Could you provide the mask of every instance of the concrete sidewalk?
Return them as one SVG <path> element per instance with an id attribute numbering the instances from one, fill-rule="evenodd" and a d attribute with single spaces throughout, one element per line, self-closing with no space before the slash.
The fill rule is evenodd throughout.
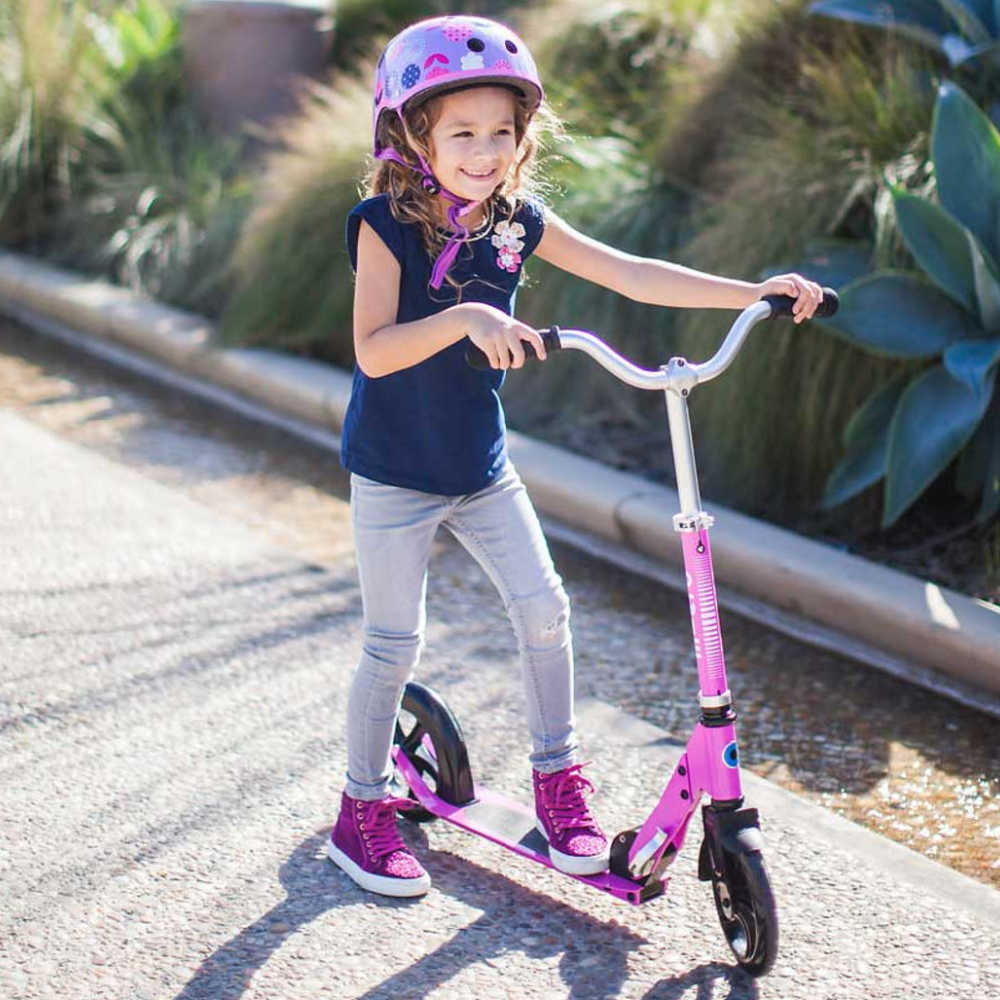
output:
<path id="1" fill-rule="evenodd" d="M 882 669 L 1000 717 L 1000 609 L 821 544 L 706 501 L 717 522 L 711 539 L 722 605 L 761 620 L 772 627 Z M 241 405 L 259 404 L 334 448 L 346 408 L 351 376 L 328 366 L 260 349 L 219 349 L 212 326 L 202 318 L 144 300 L 123 289 L 91 281 L 22 256 L 0 253 L 0 310 L 126 364 L 153 358 L 184 378 L 186 387 Z M 672 490 L 512 432 L 509 450 L 551 534 L 683 589 L 680 549 L 670 521 L 678 502 Z"/>
<path id="2" fill-rule="evenodd" d="M 435 880 L 430 895 L 415 902 L 372 898 L 359 890 L 322 855 L 346 761 L 341 733 L 351 667 L 356 660 L 360 598 L 352 564 L 313 565 L 262 541 L 238 517 L 215 513 L 179 492 L 0 410 L 1 556 L 5 570 L 0 617 L 0 928 L 0 995 L 13 1000 L 84 997 L 88 1000 L 301 1000 L 308 997 L 448 1000 L 456 996 L 673 1000 L 697 993 L 699 1000 L 934 1000 L 998 996 L 994 973 L 1000 963 L 1000 894 L 747 774 L 747 803 L 761 809 L 766 858 L 780 911 L 782 938 L 775 970 L 756 984 L 735 970 L 716 919 L 708 887 L 696 879 L 697 829 L 677 859 L 666 897 L 631 908 L 441 823 L 401 827 Z M 463 722 L 478 780 L 523 797 L 531 783 L 523 742 L 523 699 L 504 658 L 495 655 L 499 613 L 493 595 L 446 582 L 461 570 L 442 556 L 423 678 L 441 692 Z M 579 718 L 599 767 L 596 808 L 612 830 L 634 824 L 651 805 L 679 749 L 659 730 L 592 699 L 579 704 Z"/>

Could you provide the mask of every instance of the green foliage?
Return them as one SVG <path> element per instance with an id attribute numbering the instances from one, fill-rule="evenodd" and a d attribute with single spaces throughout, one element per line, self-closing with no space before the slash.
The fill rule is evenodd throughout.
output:
<path id="1" fill-rule="evenodd" d="M 535 12 L 525 20 L 524 35 L 530 37 L 550 102 L 569 128 L 569 137 L 546 156 L 546 171 L 557 191 L 552 207 L 588 235 L 626 251 L 667 258 L 689 234 L 690 195 L 652 168 L 649 149 L 663 125 L 663 112 L 674 99 L 675 77 L 683 72 L 684 58 L 710 4 L 701 0 L 675 4 L 668 10 L 654 0 L 613 0 L 596 4 L 562 0 Z M 553 366 L 527 367 L 509 376 L 504 399 L 512 424 L 566 437 L 579 422 L 609 417 L 637 429 L 662 418 L 662 403 L 642 395 L 610 392 L 607 377 L 583 359 L 569 356 Z M 655 364 L 665 359 L 650 351 L 651 343 L 668 338 L 675 317 L 661 309 L 623 299 L 612 292 L 535 260 L 528 264 L 530 279 L 518 296 L 520 317 L 537 325 L 587 326 L 609 337 L 619 349 Z"/>
<path id="2" fill-rule="evenodd" d="M 446 0 L 381 0 L 377 4 L 367 0 L 335 0 L 333 7 L 334 34 L 330 57 L 332 63 L 342 71 L 349 69 L 369 55 L 376 41 L 386 41 L 408 25 L 420 19 L 450 13 L 481 14 L 502 20 L 512 8 L 525 0 L 465 0 L 459 3 Z"/>
<path id="3" fill-rule="evenodd" d="M 86 168 L 73 201 L 63 216 L 63 253 L 78 263 L 99 268 L 120 283 L 168 301 L 210 314 L 219 312 L 225 292 L 225 271 L 238 228 L 248 208 L 249 190 L 238 174 L 241 141 L 214 137 L 204 129 L 191 108 L 184 84 L 179 17 L 163 0 L 135 0 L 132 8 L 117 8 L 99 36 L 115 88 L 104 104 L 100 127 L 89 130 L 85 158 Z"/>
<path id="4" fill-rule="evenodd" d="M 344 219 L 359 197 L 358 178 L 370 145 L 371 66 L 366 66 L 360 76 L 339 76 L 331 86 L 314 86 L 299 115 L 278 126 L 273 137 L 278 148 L 266 158 L 255 192 L 254 206 L 234 254 L 235 287 L 223 315 L 222 333 L 229 343 L 268 343 L 317 354 L 343 366 L 353 366 L 352 319 L 353 288 L 344 241 Z"/>
<path id="5" fill-rule="evenodd" d="M 828 504 L 841 503 L 849 499 L 861 490 L 879 481 L 884 475 L 888 450 L 890 423 L 906 384 L 906 374 L 900 374 L 878 390 L 853 416 L 845 429 L 843 437 L 847 455 L 829 478 L 825 500 Z"/>
<path id="6" fill-rule="evenodd" d="M 107 88 L 98 48 L 94 41 L 91 15 L 84 4 L 59 0 L 11 0 L 0 23 L 0 242 L 25 249 L 38 249 L 51 235 L 51 221 L 65 198 L 67 185 L 78 163 L 86 123 L 92 119 Z"/>
<path id="7" fill-rule="evenodd" d="M 128 92 L 163 102 L 164 98 L 176 100 L 180 97 L 180 23 L 172 8 L 159 0 L 134 0 L 134 8 L 120 7 L 111 14 L 108 24 L 96 33 L 97 41 L 101 44 L 111 76 Z"/>
<path id="8" fill-rule="evenodd" d="M 995 127 L 958 86 L 946 84 L 941 90 L 935 113 L 932 148 L 938 194 L 941 205 L 966 227 L 981 244 L 995 252 L 1000 245 L 1000 235 L 997 228 L 1000 205 L 1000 138 Z"/>
<path id="9" fill-rule="evenodd" d="M 905 389 L 890 423 L 886 467 L 886 487 L 883 526 L 891 525 L 936 478 L 969 439 L 985 413 L 993 391 L 995 372 L 989 372 L 981 389 L 973 389 L 950 374 L 943 365 L 935 365 L 919 374 Z"/>
<path id="10" fill-rule="evenodd" d="M 59 217 L 60 242 L 50 252 L 57 259 L 106 274 L 117 282 L 169 302 L 212 315 L 219 313 L 225 297 L 228 259 L 249 205 L 249 185 L 238 174 L 240 142 L 209 136 L 187 106 L 174 107 L 160 119 L 148 117 L 137 103 L 125 100 L 108 110 L 104 129 L 89 134 L 85 162 L 74 196 Z"/>
<path id="11" fill-rule="evenodd" d="M 685 251 L 684 262 L 712 272 L 756 278 L 800 264 L 803 272 L 821 277 L 833 268 L 828 245 L 815 242 L 821 234 L 864 241 L 849 263 L 841 250 L 838 266 L 858 273 L 877 263 L 890 266 L 906 260 L 895 227 L 885 173 L 918 190 L 925 183 L 926 123 L 933 96 L 924 82 L 925 62 L 910 49 L 885 50 L 866 37 L 831 23 L 825 33 L 803 14 L 790 13 L 756 26 L 744 44 L 753 74 L 738 70 L 739 52 L 721 80 L 724 101 L 713 91 L 692 110 L 698 122 L 714 139 L 714 154 L 702 182 L 709 192 L 698 216 L 700 232 Z M 708 444 L 701 465 L 707 492 L 757 513 L 791 519 L 805 515 L 814 505 L 838 456 L 837 435 L 859 403 L 884 383 L 894 365 L 868 360 L 860 350 L 816 336 L 811 330 L 780 323 L 760 334 L 728 376 L 692 400 L 695 424 Z M 679 328 L 681 353 L 700 358 L 713 351 L 727 320 L 701 312 L 683 320 Z M 668 161 L 676 157 L 676 146 L 663 150 Z M 681 157 L 697 155 L 681 148 Z"/>
<path id="12" fill-rule="evenodd" d="M 589 201 L 602 210 L 589 213 L 580 224 L 587 233 L 643 256 L 672 260 L 710 272 L 754 279 L 763 277 L 775 261 L 802 262 L 807 273 L 848 281 L 880 264 L 898 264 L 906 260 L 883 175 L 887 165 L 896 182 L 918 192 L 927 184 L 926 128 L 934 91 L 925 81 L 926 58 L 917 47 L 885 49 L 882 39 L 833 22 L 823 25 L 793 5 L 740 22 L 734 48 L 716 59 L 714 72 L 691 73 L 706 60 L 693 44 L 682 65 L 670 65 L 666 77 L 645 79 L 652 108 L 670 108 L 660 123 L 643 127 L 642 147 L 648 160 L 647 184 L 615 199 Z M 781 322 L 760 333 L 725 377 L 691 399 L 705 494 L 752 511 L 792 520 L 811 511 L 839 454 L 837 435 L 855 408 L 896 369 L 890 362 L 871 363 L 859 349 Z M 658 364 L 677 353 L 701 360 L 715 349 L 732 315 L 706 310 L 672 310 L 638 305 L 532 261 L 528 266 L 543 285 L 526 289 L 519 300 L 520 313 L 535 322 L 591 327 L 645 363 Z M 550 413 L 616 411 L 622 406 L 599 373 L 579 371 L 570 391 L 551 397 Z M 511 377 L 509 396 L 513 417 L 541 412 L 546 402 L 541 378 L 534 393 L 520 390 L 522 381 L 533 388 L 534 374 Z M 654 399 L 631 405 L 637 438 L 662 431 L 663 412 Z M 595 169 L 582 179 L 598 190 L 603 175 Z M 572 223 L 577 218 L 559 204 Z"/>
<path id="13" fill-rule="evenodd" d="M 674 315 L 662 309 L 622 298 L 606 289 L 556 269 L 538 260 L 531 264 L 532 281 L 519 292 L 518 313 L 524 321 L 539 327 L 551 325 L 594 330 L 614 344 L 615 348 L 644 364 L 655 366 L 667 360 L 660 345 L 670 339 Z M 649 393 L 615 391 L 606 374 L 584 358 L 570 355 L 549 366 L 527 366 L 509 376 L 504 400 L 514 426 L 544 426 L 557 434 L 568 430 L 571 424 L 605 415 L 634 426 L 637 431 L 651 423 L 663 438 L 663 402 Z M 592 202 L 587 234 L 625 251 L 667 257 L 687 235 L 688 195 L 665 181 L 660 184 L 618 194 L 613 202 L 605 191 L 603 200 Z"/>
<path id="14" fill-rule="evenodd" d="M 6 242 L 109 277 L 163 299 L 210 313 L 218 311 L 224 291 L 225 265 L 247 202 L 247 193 L 236 175 L 240 144 L 215 139 L 205 133 L 189 106 L 184 85 L 177 5 L 159 0 L 135 0 L 127 5 L 90 5 L 92 9 L 41 0 L 19 0 L 3 39 L 6 71 L 0 91 L 0 121 L 14 121 L 0 156 L 0 236 Z"/>
<path id="15" fill-rule="evenodd" d="M 942 294 L 918 274 L 881 271 L 873 275 L 868 275 L 843 289 L 839 313 L 824 325 L 859 347 L 884 357 L 910 359 L 927 359 L 940 355 L 947 346 L 965 335 L 969 325 L 969 315 L 946 295 Z"/>
<path id="16" fill-rule="evenodd" d="M 944 55 L 954 68 L 975 59 L 996 60 L 1000 52 L 1000 25 L 997 20 L 998 10 L 991 0 L 854 0 L 820 0 L 809 7 L 813 13 L 896 31 Z"/>
<path id="17" fill-rule="evenodd" d="M 907 247 L 925 275 L 880 271 L 849 284 L 841 293 L 842 309 L 826 326 L 865 349 L 903 359 L 931 359 L 934 363 L 917 371 L 890 408 L 884 390 L 868 401 L 845 433 L 846 456 L 832 474 L 825 498 L 827 506 L 842 502 L 884 476 L 886 481 L 883 527 L 893 524 L 969 444 L 969 453 L 959 465 L 960 489 L 980 502 L 978 517 L 985 520 L 1000 510 L 1000 435 L 996 434 L 995 380 L 1000 354 L 1000 231 L 1000 136 L 985 115 L 956 84 L 947 83 L 941 86 L 935 110 L 931 142 L 939 205 L 892 188 L 899 226 Z"/>
<path id="18" fill-rule="evenodd" d="M 875 30 L 808 15 L 807 3 L 703 0 L 550 0 L 545 5 L 470 0 L 459 9 L 513 20 L 539 62 L 549 98 L 575 138 L 543 154 L 555 210 L 588 234 L 629 252 L 753 280 L 793 266 L 847 291 L 836 338 L 779 323 L 759 334 L 725 378 L 691 400 L 706 494 L 789 522 L 811 509 L 826 480 L 829 503 L 855 498 L 894 467 L 885 516 L 904 509 L 955 456 L 959 490 L 979 500 L 982 517 L 1000 506 L 1000 404 L 993 388 L 1000 347 L 997 212 L 1000 145 L 985 116 L 936 114 L 933 135 L 934 178 L 928 129 L 937 71 L 963 51 L 955 43 Z M 342 233 L 370 144 L 372 47 L 416 18 L 454 9 L 435 0 L 337 3 L 334 59 L 344 70 L 327 86 L 314 86 L 299 114 L 274 130 L 272 152 L 244 171 L 241 145 L 208 137 L 191 111 L 185 90 L 174 0 L 80 3 L 64 0 L 15 0 L 0 10 L 0 240 L 94 269 L 168 300 L 221 317 L 229 342 L 273 344 L 351 365 L 352 288 Z M 698 360 L 714 349 L 731 316 L 640 305 L 533 260 L 518 300 L 519 315 L 533 323 L 591 327 L 646 365 L 680 353 Z M 571 358 L 511 374 L 506 395 L 513 424 L 557 434 L 572 421 L 622 420 L 647 440 L 662 440 L 662 404 L 650 395 L 617 393 L 585 360 Z M 957 0 L 939 25 L 971 46 L 986 45 Z M 921 418 L 948 408 L 919 462 L 903 458 Z M 993 59 L 986 49 L 959 63 L 965 73 Z M 992 7 L 978 18 L 993 40 Z"/>
<path id="19" fill-rule="evenodd" d="M 628 142 L 633 156 L 643 161 L 650 138 L 664 127 L 664 115 L 671 105 L 673 84 L 689 53 L 696 33 L 703 26 L 711 5 L 709 0 L 680 0 L 667 6 L 656 0 L 599 0 L 595 3 L 578 0 L 562 0 L 542 6 L 526 17 L 523 29 L 540 66 L 548 100 L 577 136 L 614 138 Z"/>

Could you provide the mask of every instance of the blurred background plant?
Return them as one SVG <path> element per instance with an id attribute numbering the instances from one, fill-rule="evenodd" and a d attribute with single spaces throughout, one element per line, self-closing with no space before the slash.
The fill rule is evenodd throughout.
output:
<path id="1" fill-rule="evenodd" d="M 180 27 L 181 7 L 166 0 L 133 0 L 100 22 L 95 34 L 111 86 L 94 123 L 87 129 L 82 168 L 61 218 L 60 246 L 55 255 L 107 274 L 116 281 L 166 301 L 217 316 L 227 296 L 227 274 L 232 247 L 250 204 L 250 186 L 240 167 L 246 137 L 215 136 L 204 127 L 194 109 L 185 83 Z"/>
<path id="2" fill-rule="evenodd" d="M 979 74 L 985 68 L 993 75 L 1000 66 L 1000 11 L 991 0 L 881 0 L 877 4 L 867 0 L 819 0 L 810 5 L 810 12 L 838 19 L 874 26 L 906 36 L 944 56 L 952 68 L 969 67 Z"/>
<path id="3" fill-rule="evenodd" d="M 222 335 L 228 343 L 266 343 L 324 359 L 345 367 L 353 366 L 352 310 L 353 288 L 343 234 L 346 215 L 359 199 L 359 174 L 370 147 L 372 62 L 359 71 L 335 77 L 330 86 L 314 85 L 303 102 L 301 114 L 275 126 L 270 137 L 276 147 L 266 158 L 254 186 L 254 205 L 233 255 L 234 289 L 222 317 Z"/>
<path id="4" fill-rule="evenodd" d="M 823 501 L 835 506 L 885 477 L 884 528 L 894 523 L 958 456 L 958 490 L 979 505 L 975 520 L 988 521 L 1000 508 L 1000 397 L 994 392 L 1000 350 L 1000 136 L 987 117 L 956 84 L 946 83 L 941 87 L 935 109 L 931 143 L 937 201 L 911 194 L 900 187 L 890 189 L 902 238 L 922 272 L 881 270 L 848 284 L 843 290 L 840 312 L 824 325 L 870 352 L 920 363 L 878 390 L 853 416 L 845 432 L 846 454 L 831 475 Z"/>
<path id="5" fill-rule="evenodd" d="M 87 125 L 91 122 L 107 85 L 92 34 L 90 13 L 82 3 L 66 3 L 61 0 L 12 0 L 0 8 L 0 238 L 6 244 L 34 251 L 44 245 L 50 234 L 53 218 L 61 208 L 72 173 L 78 163 Z"/>
<path id="6" fill-rule="evenodd" d="M 575 0 L 561 0 L 527 15 L 523 28 L 538 61 L 549 100 L 566 125 L 570 141 L 552 149 L 545 163 L 556 190 L 552 208 L 581 231 L 628 252 L 667 259 L 690 235 L 690 211 L 696 192 L 658 169 L 652 148 L 683 101 L 681 92 L 704 57 L 697 49 L 699 39 L 709 45 L 720 17 L 709 0 L 685 0 L 667 8 L 651 0 L 615 0 L 588 4 Z M 639 460 L 648 474 L 666 477 L 669 464 L 660 423 L 638 393 L 612 391 L 608 378 L 582 358 L 570 354 L 556 365 L 525 368 L 509 376 L 504 398 L 512 425 L 547 436 L 621 467 L 633 468 Z M 537 325 L 587 326 L 607 336 L 620 349 L 650 363 L 662 362 L 656 347 L 668 343 L 676 316 L 668 311 L 633 302 L 536 260 L 529 265 L 530 279 L 518 296 L 521 316 Z"/>
<path id="7" fill-rule="evenodd" d="M 369 57 L 379 41 L 386 41 L 409 24 L 422 18 L 457 12 L 483 15 L 503 20 L 511 20 L 517 9 L 527 5 L 527 0 L 468 0 L 458 3 L 447 0 L 381 0 L 377 4 L 367 0 L 333 0 L 331 10 L 335 32 L 330 56 L 334 68 L 341 69 L 359 64 Z"/>
<path id="8" fill-rule="evenodd" d="M 795 265 L 836 286 L 875 264 L 895 262 L 902 253 L 882 175 L 890 163 L 904 184 L 925 182 L 926 136 L 933 99 L 929 59 L 918 46 L 887 45 L 884 36 L 808 16 L 802 3 L 747 5 L 740 16 L 706 36 L 704 28 L 689 41 L 689 59 L 653 78 L 650 107 L 671 109 L 658 128 L 655 119 L 643 130 L 649 184 L 595 227 L 593 234 L 644 256 L 666 257 L 700 269 L 754 280 Z M 892 365 L 873 363 L 856 350 L 812 330 L 781 323 L 761 333 L 725 378 L 691 400 L 706 495 L 757 514 L 795 523 L 811 519 L 838 452 L 838 434 L 867 391 L 889 377 Z M 584 290 L 568 276 L 544 272 L 545 300 L 569 307 L 557 320 L 571 326 L 583 314 L 624 350 L 646 362 L 659 362 L 675 352 L 697 358 L 710 354 L 726 326 L 727 314 L 634 307 L 601 290 Z M 574 381 L 573 401 L 560 397 L 551 420 L 564 423 L 578 411 L 594 415 L 607 382 L 581 370 Z M 660 401 L 636 396 L 631 429 L 643 439 L 662 421 Z M 629 425 L 620 412 L 614 445 L 629 435 Z"/>
<path id="9" fill-rule="evenodd" d="M 937 43 L 843 16 L 851 2 L 812 5 L 830 16 L 812 16 L 806 0 L 545 0 L 333 1 L 332 75 L 303 93 L 300 111 L 257 135 L 252 156 L 244 137 L 223 140 L 205 130 L 188 94 L 180 54 L 181 0 L 74 3 L 70 0 L 16 0 L 0 9 L 0 242 L 87 269 L 220 319 L 226 342 L 264 344 L 350 366 L 352 285 L 343 239 L 344 216 L 357 199 L 369 145 L 372 66 L 385 40 L 407 23 L 449 8 L 507 19 L 528 40 L 569 138 L 543 150 L 553 209 L 587 234 L 631 252 L 751 280 L 794 267 L 840 288 L 886 270 L 920 271 L 893 200 L 936 197 L 929 135 L 935 94 L 942 78 L 956 77 L 975 103 L 991 112 L 996 94 L 993 45 L 955 11 L 982 6 L 949 1 Z M 865 422 L 850 418 L 880 390 L 887 400 L 927 362 L 876 356 L 843 336 L 781 322 L 759 333 L 725 378 L 691 400 L 705 496 L 849 545 L 906 544 L 929 523 L 971 521 L 975 512 L 950 479 L 939 476 L 887 534 L 880 527 L 882 497 L 874 481 L 831 511 L 819 507 L 830 475 Z M 571 357 L 511 374 L 505 392 L 511 425 L 656 479 L 671 478 L 660 399 L 621 391 L 585 360 Z M 520 317 L 537 324 L 587 325 L 644 364 L 659 364 L 675 353 L 699 359 L 713 350 L 731 317 L 729 313 L 659 309 L 630 301 L 532 259 L 517 299 Z M 996 22 L 979 12 L 980 27 L 995 36 Z M 993 550 L 984 542 L 976 559 L 985 567 Z M 966 49 L 944 39 L 952 26 Z"/>
<path id="10" fill-rule="evenodd" d="M 352 287 L 337 278 L 350 272 L 342 240 L 343 218 L 359 196 L 358 183 L 370 146 L 370 82 L 377 53 L 392 32 L 413 18 L 401 16 L 402 4 L 391 21 L 382 9 L 383 34 L 358 33 L 354 51 L 367 39 L 367 55 L 336 75 L 329 86 L 312 87 L 299 115 L 277 125 L 270 134 L 275 150 L 267 157 L 255 187 L 254 210 L 245 227 L 234 260 L 237 284 L 223 316 L 223 334 L 229 343 L 275 343 L 344 364 L 353 363 L 350 327 Z M 611 135 L 579 135 L 566 147 L 545 149 L 545 172 L 559 208 L 580 225 L 602 220 L 621 198 L 648 188 L 650 174 L 639 149 L 656 98 L 642 105 L 637 95 L 655 84 L 678 42 L 650 0 L 644 3 L 615 3 L 586 9 L 586 18 L 572 25 L 572 39 L 566 39 L 568 13 L 580 16 L 580 2 L 562 3 L 545 9 L 545 34 L 531 44 L 545 77 L 554 81 L 556 102 L 573 108 L 591 124 L 612 114 L 618 131 Z M 649 53 L 629 71 L 632 79 L 625 81 L 619 64 L 628 65 L 628 52 L 645 46 Z M 494 15 L 511 4 L 471 5 Z M 605 94 L 608 78 L 618 79 L 616 94 Z M 701 3 L 691 4 L 687 20 L 694 22 Z M 413 15 L 432 12 L 427 4 L 416 4 Z M 561 64 L 560 73 L 546 73 L 545 65 Z M 595 102 L 606 110 L 597 114 Z"/>
<path id="11" fill-rule="evenodd" d="M 249 202 L 249 185 L 239 170 L 242 141 L 211 136 L 200 124 L 186 93 L 180 43 L 180 5 L 159 0 L 132 0 L 130 4 L 67 5 L 56 0 L 16 0 L 2 35 L 5 71 L 0 92 L 0 108 L 6 136 L 0 172 L 0 238 L 6 243 L 97 274 L 173 303 L 216 315 L 223 304 L 229 254 Z"/>
<path id="12" fill-rule="evenodd" d="M 906 187 L 926 181 L 927 135 L 933 96 L 928 60 L 911 46 L 888 45 L 866 33 L 808 17 L 801 8 L 774 13 L 750 30 L 721 77 L 692 113 L 712 136 L 707 169 L 701 169 L 699 186 L 704 195 L 696 215 L 696 236 L 685 249 L 685 262 L 710 271 L 756 279 L 795 267 L 837 287 L 869 267 L 903 264 L 906 256 L 896 230 L 885 178 L 887 171 Z M 807 328 L 782 323 L 765 332 L 741 359 L 735 376 L 694 400 L 695 421 L 710 442 L 703 468 L 709 491 L 754 513 L 794 520 L 811 516 L 837 454 L 838 434 L 863 397 L 889 377 L 892 368 Z M 704 354 L 717 339 L 722 319 L 703 312 L 684 317 L 678 328 L 680 353 Z M 685 171 L 698 162 L 689 125 L 662 146 L 663 161 Z M 870 522 L 874 504 L 851 515 Z M 842 245 L 841 240 L 859 240 L 863 247 Z"/>

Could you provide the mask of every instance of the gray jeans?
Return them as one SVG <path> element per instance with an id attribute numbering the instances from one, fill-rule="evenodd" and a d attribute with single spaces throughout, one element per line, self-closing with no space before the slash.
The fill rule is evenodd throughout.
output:
<path id="1" fill-rule="evenodd" d="M 355 475 L 351 475 L 351 510 L 364 613 L 362 654 L 349 693 L 347 728 L 348 765 L 346 791 L 353 798 L 375 799 L 387 794 L 391 770 L 390 750 L 403 689 L 416 667 L 424 638 L 427 567 L 432 541 L 439 524 L 446 526 L 482 566 L 502 597 L 517 638 L 527 699 L 532 765 L 540 771 L 556 771 L 575 762 L 576 746 L 573 722 L 573 664 L 568 602 L 532 505 L 514 467 L 508 464 L 498 479 L 478 493 L 458 497 L 440 496 L 383 484 Z"/>

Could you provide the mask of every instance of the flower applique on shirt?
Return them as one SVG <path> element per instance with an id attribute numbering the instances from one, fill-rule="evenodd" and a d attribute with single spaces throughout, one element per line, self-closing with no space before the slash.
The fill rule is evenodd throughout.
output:
<path id="1" fill-rule="evenodd" d="M 492 245 L 498 249 L 498 255 L 495 261 L 499 267 L 509 272 L 516 272 L 522 261 L 520 252 L 524 246 L 523 238 L 526 233 L 524 226 L 518 222 L 511 223 L 507 220 L 501 220 L 496 224 L 491 241 Z"/>

